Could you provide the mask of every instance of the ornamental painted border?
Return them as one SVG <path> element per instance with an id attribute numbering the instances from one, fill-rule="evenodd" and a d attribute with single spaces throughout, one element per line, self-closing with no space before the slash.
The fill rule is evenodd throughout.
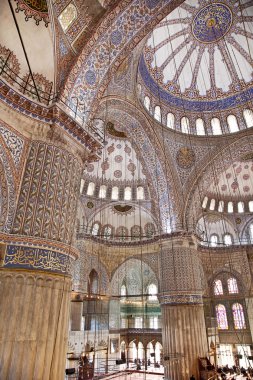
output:
<path id="1" fill-rule="evenodd" d="M 219 100 L 209 101 L 200 101 L 183 99 L 175 96 L 167 92 L 163 89 L 157 85 L 157 84 L 151 76 L 145 63 L 144 56 L 142 55 L 139 62 L 139 72 L 144 83 L 154 96 L 159 97 L 160 100 L 165 102 L 167 105 L 176 107 L 181 108 L 185 111 L 210 111 L 208 112 L 215 111 L 224 110 L 242 105 L 249 101 L 253 99 L 253 87 L 247 89 L 235 95 L 230 96 Z"/>

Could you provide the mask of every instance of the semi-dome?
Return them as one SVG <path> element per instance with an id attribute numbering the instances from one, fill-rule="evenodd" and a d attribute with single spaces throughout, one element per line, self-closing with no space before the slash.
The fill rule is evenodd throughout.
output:
<path id="1" fill-rule="evenodd" d="M 253 3 L 248 1 L 241 2 L 224 0 L 223 2 L 217 1 L 213 2 L 205 1 L 188 0 L 162 20 L 150 35 L 140 59 L 139 68 L 140 75 L 147 89 L 162 102 L 185 110 L 200 111 L 225 110 L 229 108 L 244 104 L 249 100 L 253 92 L 252 71 L 253 35 L 250 23 L 253 19 Z"/>

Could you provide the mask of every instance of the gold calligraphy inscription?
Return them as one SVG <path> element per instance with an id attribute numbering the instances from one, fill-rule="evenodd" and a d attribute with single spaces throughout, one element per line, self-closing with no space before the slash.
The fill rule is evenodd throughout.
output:
<path id="1" fill-rule="evenodd" d="M 39 248 L 28 247 L 22 246 L 8 245 L 7 250 L 5 256 L 4 267 L 17 267 L 29 269 L 33 269 L 51 271 L 61 273 L 70 273 L 70 260 L 69 256 L 51 250 L 47 250 Z"/>

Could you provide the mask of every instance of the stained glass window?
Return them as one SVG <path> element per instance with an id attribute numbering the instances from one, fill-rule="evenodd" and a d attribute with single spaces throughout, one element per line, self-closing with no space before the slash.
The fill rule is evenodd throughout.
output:
<path id="1" fill-rule="evenodd" d="M 144 198 L 144 188 L 142 186 L 138 186 L 137 189 L 137 200 L 143 200 Z"/>
<path id="2" fill-rule="evenodd" d="M 241 304 L 237 303 L 235 303 L 234 305 L 233 303 L 232 309 L 234 321 L 234 325 L 235 329 L 246 329 L 246 327 L 244 315 L 243 308 Z"/>
<path id="3" fill-rule="evenodd" d="M 173 113 L 168 113 L 167 116 L 167 127 L 174 129 L 172 128 L 174 128 L 175 118 Z"/>
<path id="4" fill-rule="evenodd" d="M 142 234 L 141 227 L 137 225 L 133 225 L 135 226 L 131 227 L 131 238 L 132 240 L 136 240 L 140 239 L 140 238 Z"/>
<path id="5" fill-rule="evenodd" d="M 132 189 L 130 187 L 126 187 L 124 190 L 124 200 L 131 200 L 132 196 Z"/>
<path id="6" fill-rule="evenodd" d="M 218 208 L 218 212 L 223 212 L 224 210 L 224 201 L 219 201 Z"/>
<path id="7" fill-rule="evenodd" d="M 228 203 L 228 207 L 227 205 L 228 208 L 227 207 L 228 212 L 229 213 L 233 213 L 233 202 L 229 201 Z"/>
<path id="8" fill-rule="evenodd" d="M 150 284 L 148 287 L 148 295 L 149 293 L 148 299 L 151 300 L 157 300 L 157 286 L 154 284 Z"/>
<path id="9" fill-rule="evenodd" d="M 147 223 L 144 228 L 145 229 L 145 233 L 146 237 L 150 238 L 150 237 L 154 236 L 155 232 L 155 227 L 153 223 Z"/>
<path id="10" fill-rule="evenodd" d="M 225 330 L 228 329 L 228 324 L 227 320 L 226 309 L 224 305 L 220 304 L 216 305 L 216 316 L 218 328 L 219 329 Z"/>
<path id="11" fill-rule="evenodd" d="M 232 236 L 229 234 L 225 234 L 223 238 L 224 244 L 227 245 L 232 245 Z"/>
<path id="12" fill-rule="evenodd" d="M 157 121 L 161 122 L 161 110 L 160 106 L 156 106 L 155 109 L 154 113 L 154 117 Z"/>
<path id="13" fill-rule="evenodd" d="M 238 289 L 237 280 L 234 278 L 230 278 L 227 280 L 228 288 L 229 293 L 238 293 Z"/>
<path id="14" fill-rule="evenodd" d="M 253 242 L 253 223 L 251 223 L 249 227 L 250 242 Z"/>
<path id="15" fill-rule="evenodd" d="M 213 135 L 221 135 L 222 133 L 220 121 L 218 118 L 214 118 L 211 120 L 211 124 L 212 130 Z"/>
<path id="16" fill-rule="evenodd" d="M 215 280 L 214 283 L 214 294 L 217 295 L 222 295 L 223 293 L 223 288 L 221 280 Z"/>
<path id="17" fill-rule="evenodd" d="M 87 193 L 87 195 L 92 196 L 94 194 L 95 188 L 95 184 L 92 182 L 90 182 L 88 186 Z"/>
<path id="18" fill-rule="evenodd" d="M 112 234 L 112 227 L 108 225 L 104 227 L 104 238 L 108 240 L 111 236 Z"/>
<path id="19" fill-rule="evenodd" d="M 116 236 L 118 240 L 125 241 L 128 235 L 128 231 L 126 227 L 122 226 L 118 227 L 116 232 Z"/>
<path id="20" fill-rule="evenodd" d="M 149 112 L 150 108 L 150 98 L 147 96 L 145 96 L 144 101 L 144 105 L 145 107 Z"/>
<path id="21" fill-rule="evenodd" d="M 208 200 L 208 198 L 209 197 L 205 196 L 202 203 L 202 208 L 206 208 Z"/>
<path id="22" fill-rule="evenodd" d="M 183 133 L 185 133 L 189 134 L 190 132 L 190 126 L 189 119 L 187 117 L 183 117 L 181 120 L 181 129 Z"/>
<path id="23" fill-rule="evenodd" d="M 214 234 L 210 236 L 210 244 L 212 247 L 216 247 L 218 242 L 218 236 L 215 234 Z"/>
<path id="24" fill-rule="evenodd" d="M 107 188 L 106 185 L 101 185 L 100 187 L 99 194 L 99 198 L 105 198 L 106 196 L 106 192 Z"/>
<path id="25" fill-rule="evenodd" d="M 94 223 L 93 227 L 92 228 L 92 232 L 91 232 L 93 236 L 97 236 L 99 231 L 99 223 Z"/>
<path id="26" fill-rule="evenodd" d="M 248 205 L 250 213 L 251 212 L 253 212 L 253 201 L 249 201 Z"/>
<path id="27" fill-rule="evenodd" d="M 119 188 L 116 186 L 115 185 L 112 189 L 112 193 L 111 196 L 112 200 L 118 200 L 119 194 Z"/>
<path id="28" fill-rule="evenodd" d="M 243 114 L 247 127 L 248 128 L 253 127 L 253 111 L 249 109 L 245 109 L 243 112 Z"/>
<path id="29" fill-rule="evenodd" d="M 229 115 L 227 118 L 228 128 L 229 126 L 229 131 L 232 133 L 239 131 L 239 127 L 238 125 L 237 118 L 233 115 Z"/>
<path id="30" fill-rule="evenodd" d="M 196 131 L 197 135 L 205 135 L 205 130 L 204 123 L 203 119 L 199 118 L 196 121 Z"/>

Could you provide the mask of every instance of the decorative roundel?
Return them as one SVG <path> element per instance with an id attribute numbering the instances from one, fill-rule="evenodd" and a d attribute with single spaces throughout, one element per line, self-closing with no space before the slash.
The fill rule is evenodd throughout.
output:
<path id="1" fill-rule="evenodd" d="M 229 30 L 232 24 L 232 13 L 229 7 L 222 3 L 213 3 L 215 4 L 210 4 L 200 10 L 196 15 L 193 21 L 192 28 L 192 32 L 195 38 L 199 41 L 205 43 L 212 43 L 217 41 L 224 37 Z"/>
<path id="2" fill-rule="evenodd" d="M 90 201 L 88 202 L 87 203 L 87 207 L 90 209 L 94 207 L 94 203 Z"/>
<path id="3" fill-rule="evenodd" d="M 90 163 L 87 165 L 87 172 L 93 172 L 94 168 L 94 165 Z"/>
<path id="4" fill-rule="evenodd" d="M 127 169 L 132 173 L 133 176 L 136 169 L 136 165 L 132 162 L 131 162 L 127 165 Z"/>
<path id="5" fill-rule="evenodd" d="M 114 177 L 117 178 L 121 178 L 122 176 L 122 171 L 121 170 L 118 170 L 114 171 Z"/>
<path id="6" fill-rule="evenodd" d="M 195 160 L 195 154 L 193 150 L 190 148 L 185 146 L 183 147 L 182 147 L 178 150 L 176 158 L 178 166 L 184 169 L 188 169 L 189 168 L 194 164 Z"/>
<path id="7" fill-rule="evenodd" d="M 123 157 L 121 155 L 117 155 L 116 157 L 115 155 L 115 162 L 120 163 L 123 161 Z"/>
<path id="8" fill-rule="evenodd" d="M 248 186 L 244 186 L 243 189 L 244 192 L 249 192 L 250 191 L 250 187 Z"/>

